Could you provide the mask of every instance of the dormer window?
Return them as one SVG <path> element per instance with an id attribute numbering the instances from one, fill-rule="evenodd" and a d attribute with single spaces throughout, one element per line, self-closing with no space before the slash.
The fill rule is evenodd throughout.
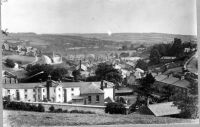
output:
<path id="1" fill-rule="evenodd" d="M 71 91 L 74 91 L 74 88 L 71 88 Z"/>

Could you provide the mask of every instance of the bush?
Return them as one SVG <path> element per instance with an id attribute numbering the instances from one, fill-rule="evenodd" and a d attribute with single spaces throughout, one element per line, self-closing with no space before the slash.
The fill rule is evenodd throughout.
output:
<path id="1" fill-rule="evenodd" d="M 28 103 L 20 102 L 16 102 L 4 101 L 3 104 L 3 108 L 5 109 L 20 110 L 27 111 L 31 111 L 44 112 L 45 110 L 43 105 L 39 104 L 38 106 L 32 105 Z"/>
<path id="2" fill-rule="evenodd" d="M 13 60 L 9 59 L 6 59 L 5 62 L 6 62 L 6 66 L 11 67 L 9 68 L 14 68 L 15 64 Z"/>
<path id="3" fill-rule="evenodd" d="M 70 113 L 79 113 L 79 111 L 77 110 L 71 110 Z"/>
<path id="4" fill-rule="evenodd" d="M 56 109 L 54 107 L 53 104 L 50 108 L 49 106 L 49 111 L 52 112 Z"/>
<path id="5" fill-rule="evenodd" d="M 56 112 L 58 113 L 63 111 L 62 110 L 61 108 L 60 108 L 57 109 L 53 111 Z"/>
<path id="6" fill-rule="evenodd" d="M 113 103 L 109 103 L 106 105 L 105 112 L 105 113 L 116 114 L 126 114 L 126 109 L 124 105 L 120 103 L 112 102 Z"/>
<path id="7" fill-rule="evenodd" d="M 39 104 L 37 108 L 38 108 L 37 111 L 40 112 L 44 112 L 45 110 L 44 106 L 41 104 Z"/>

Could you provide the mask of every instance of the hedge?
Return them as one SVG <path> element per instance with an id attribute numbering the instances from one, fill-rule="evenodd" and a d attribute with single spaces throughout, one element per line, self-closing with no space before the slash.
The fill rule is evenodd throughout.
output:
<path id="1" fill-rule="evenodd" d="M 126 109 L 124 105 L 125 104 L 120 103 L 112 102 L 107 104 L 105 109 L 105 113 L 116 114 L 126 114 Z"/>
<path id="2" fill-rule="evenodd" d="M 29 104 L 27 103 L 21 102 L 17 102 L 3 101 L 3 108 L 5 109 L 18 110 L 29 111 L 44 112 L 45 112 L 45 109 L 43 105 L 39 104 L 38 106 Z"/>

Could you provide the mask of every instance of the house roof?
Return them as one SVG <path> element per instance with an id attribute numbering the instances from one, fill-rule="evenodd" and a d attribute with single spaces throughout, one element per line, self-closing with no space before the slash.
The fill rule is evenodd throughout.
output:
<path id="1" fill-rule="evenodd" d="M 162 75 L 155 76 L 155 80 L 158 81 L 160 81 L 168 77 L 166 76 L 168 75 L 164 75 L 160 74 Z"/>
<path id="2" fill-rule="evenodd" d="M 78 96 L 72 96 L 72 100 L 81 100 L 85 98 L 86 97 Z"/>
<path id="3" fill-rule="evenodd" d="M 159 81 L 167 84 L 173 84 L 179 80 L 179 78 L 172 77 L 168 77 L 168 78 L 163 79 L 165 80 Z"/>
<path id="4" fill-rule="evenodd" d="M 81 94 L 95 94 L 93 93 L 98 94 L 96 93 L 100 94 L 105 92 L 99 88 L 94 84 L 96 83 L 89 83 L 91 84 L 87 87 L 81 87 L 81 92 L 80 90 Z"/>
<path id="5" fill-rule="evenodd" d="M 91 82 L 60 82 L 62 83 L 58 83 L 61 84 L 64 88 L 79 87 L 85 87 L 89 85 L 90 85 Z M 114 84 L 110 82 L 103 80 L 104 85 L 106 83 L 107 83 L 107 87 L 111 88 L 112 86 L 113 88 Z M 99 89 L 101 85 L 101 82 L 93 82 Z"/>
<path id="6" fill-rule="evenodd" d="M 190 82 L 184 79 L 182 80 L 180 80 L 174 83 L 173 85 L 180 87 L 187 88 L 189 86 Z"/>
<path id="7" fill-rule="evenodd" d="M 3 84 L 3 88 L 8 89 L 32 89 L 36 87 L 44 87 L 44 84 L 42 83 L 18 83 L 16 84 Z"/>
<path id="8" fill-rule="evenodd" d="M 163 103 L 153 104 L 149 105 L 148 107 L 155 116 L 164 116 L 169 115 L 178 114 L 182 111 L 179 109 L 177 109 L 179 108 L 172 103 L 174 102 L 165 102 L 167 103 Z"/>

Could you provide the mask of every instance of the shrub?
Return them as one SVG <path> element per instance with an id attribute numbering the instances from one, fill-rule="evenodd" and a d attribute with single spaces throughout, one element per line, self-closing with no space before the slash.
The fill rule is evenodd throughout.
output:
<path id="1" fill-rule="evenodd" d="M 53 104 L 50 108 L 49 106 L 49 111 L 52 112 L 56 109 L 54 107 Z"/>
<path id="2" fill-rule="evenodd" d="M 76 110 L 71 110 L 70 113 L 78 113 L 80 111 Z"/>
<path id="3" fill-rule="evenodd" d="M 6 66 L 11 67 L 9 68 L 14 68 L 15 64 L 13 60 L 9 59 L 6 59 L 5 62 L 6 62 Z"/>
<path id="4" fill-rule="evenodd" d="M 68 113 L 68 110 L 63 110 L 63 113 Z"/>
<path id="5" fill-rule="evenodd" d="M 59 113 L 57 112 L 62 112 L 62 109 L 60 108 L 57 109 L 53 111 L 55 112 Z"/>
<path id="6" fill-rule="evenodd" d="M 43 105 L 41 104 L 39 104 L 37 108 L 38 108 L 37 111 L 40 112 L 44 112 L 45 110 Z"/>
<path id="7" fill-rule="evenodd" d="M 125 114 L 126 113 L 126 109 L 124 105 L 120 103 L 112 102 L 113 103 L 109 103 L 106 105 L 105 112 L 105 113 L 116 114 Z"/>

